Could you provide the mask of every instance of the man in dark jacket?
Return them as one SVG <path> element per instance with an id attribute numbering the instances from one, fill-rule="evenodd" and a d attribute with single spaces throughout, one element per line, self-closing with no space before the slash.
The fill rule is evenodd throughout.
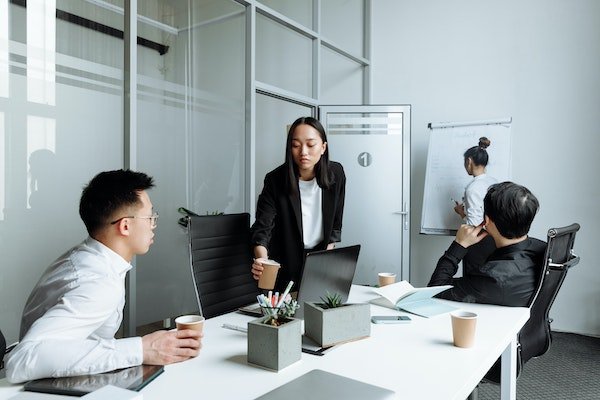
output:
<path id="1" fill-rule="evenodd" d="M 455 240 L 439 260 L 428 286 L 453 285 L 453 287 L 439 294 L 437 298 L 466 302 L 483 303 L 510 306 L 526 306 L 534 292 L 546 247 L 546 243 L 527 235 L 539 207 L 538 199 L 526 188 L 511 182 L 504 182 L 490 186 L 484 200 L 484 221 L 478 226 L 463 225 L 459 228 Z M 454 279 L 460 260 L 463 260 L 463 277 Z"/>

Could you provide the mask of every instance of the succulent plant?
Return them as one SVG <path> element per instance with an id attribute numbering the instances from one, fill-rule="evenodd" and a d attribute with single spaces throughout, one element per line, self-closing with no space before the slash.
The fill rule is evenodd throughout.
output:
<path id="1" fill-rule="evenodd" d="M 322 307 L 327 309 L 331 308 L 336 308 L 342 306 L 342 298 L 340 294 L 338 293 L 333 293 L 333 294 L 328 291 L 327 290 L 325 298 L 321 297 L 319 298 L 322 300 L 324 307 Z"/>

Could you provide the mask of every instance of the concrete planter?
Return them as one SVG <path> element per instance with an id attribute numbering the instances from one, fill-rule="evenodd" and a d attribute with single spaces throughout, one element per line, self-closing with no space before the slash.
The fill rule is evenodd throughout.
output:
<path id="1" fill-rule="evenodd" d="M 301 320 L 292 318 L 287 318 L 283 319 L 284 323 L 278 326 L 274 326 L 264 323 L 267 318 L 264 317 L 248 322 L 248 350 L 247 357 L 248 363 L 255 364 L 269 369 L 278 371 L 300 360 L 301 358 L 302 335 L 301 330 Z"/>
<path id="2" fill-rule="evenodd" d="M 325 347 L 370 336 L 371 327 L 370 322 L 370 304 L 347 304 L 340 307 L 328 309 L 320 308 L 321 303 L 305 302 L 304 313 L 305 334 L 320 345 Z"/>

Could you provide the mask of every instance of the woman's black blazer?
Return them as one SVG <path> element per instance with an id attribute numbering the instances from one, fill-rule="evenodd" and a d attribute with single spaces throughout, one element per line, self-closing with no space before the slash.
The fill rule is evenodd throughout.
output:
<path id="1" fill-rule="evenodd" d="M 260 245 L 266 247 L 270 258 L 279 262 L 282 266 L 279 273 L 276 286 L 281 292 L 292 279 L 295 283 L 293 290 L 298 288 L 305 256 L 302 228 L 301 203 L 299 192 L 292 194 L 288 193 L 287 174 L 287 169 L 285 165 L 281 165 L 266 175 L 263 189 L 258 199 L 256 213 L 256 219 L 251 229 L 251 238 L 253 246 Z M 339 242 L 341 238 L 342 221 L 344 204 L 346 179 L 342 165 L 336 162 L 330 161 L 329 166 L 333 179 L 330 189 L 322 189 L 322 207 L 324 240 L 313 249 L 318 250 L 325 249 L 329 243 Z"/>

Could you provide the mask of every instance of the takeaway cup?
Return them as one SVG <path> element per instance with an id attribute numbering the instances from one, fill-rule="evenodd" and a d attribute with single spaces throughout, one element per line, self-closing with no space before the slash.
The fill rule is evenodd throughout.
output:
<path id="1" fill-rule="evenodd" d="M 468 348 L 473 346 L 475 337 L 477 317 L 476 313 L 460 310 L 451 313 L 453 340 L 454 346 L 464 348 Z"/>
<path id="2" fill-rule="evenodd" d="M 378 274 L 378 278 L 379 286 L 381 287 L 395 283 L 396 279 L 396 275 L 395 273 L 387 272 L 382 272 Z"/>
<path id="3" fill-rule="evenodd" d="M 280 268 L 280 264 L 273 260 L 269 260 L 261 259 L 260 261 L 263 267 L 263 271 L 260 277 L 258 282 L 258 286 L 260 289 L 271 290 L 275 287 L 275 284 L 278 272 Z"/>
<path id="4" fill-rule="evenodd" d="M 196 330 L 202 332 L 203 330 L 203 326 L 205 319 L 203 316 L 193 315 L 183 315 L 175 319 L 177 330 L 181 330 L 188 329 Z"/>

